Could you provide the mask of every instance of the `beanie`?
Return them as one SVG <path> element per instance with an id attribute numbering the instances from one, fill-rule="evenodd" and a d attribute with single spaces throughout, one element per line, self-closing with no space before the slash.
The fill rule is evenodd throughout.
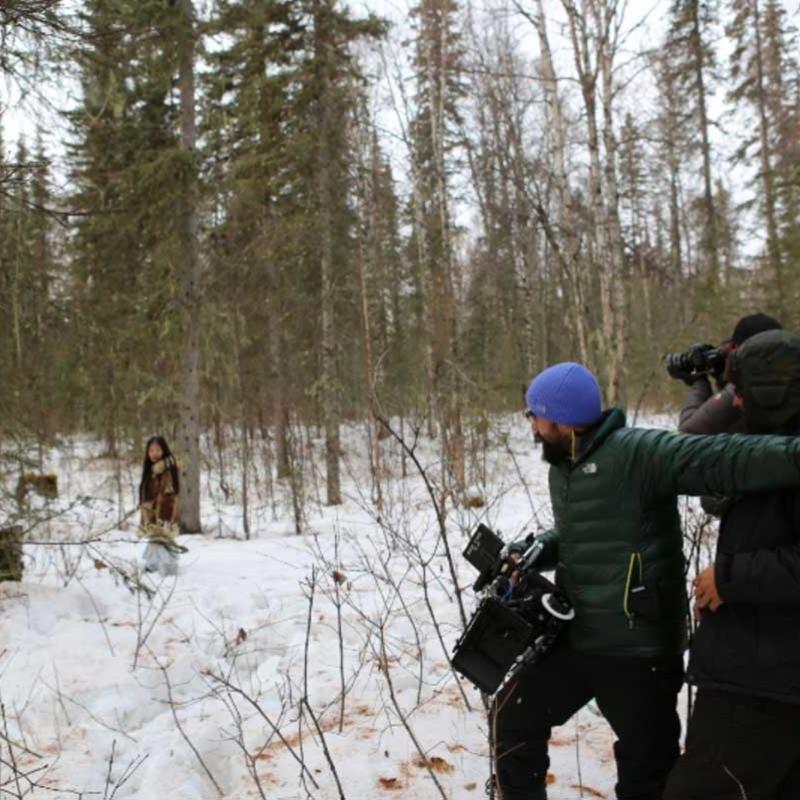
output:
<path id="1" fill-rule="evenodd" d="M 741 318 L 737 323 L 732 334 L 731 340 L 737 347 L 743 344 L 746 340 L 755 335 L 766 331 L 782 329 L 782 325 L 775 318 L 760 312 Z"/>
<path id="2" fill-rule="evenodd" d="M 526 394 L 527 406 L 534 414 L 555 423 L 576 426 L 592 425 L 602 416 L 602 404 L 599 384 L 593 374 L 583 365 L 572 362 L 562 362 L 546 369 L 537 375 L 531 383 Z"/>

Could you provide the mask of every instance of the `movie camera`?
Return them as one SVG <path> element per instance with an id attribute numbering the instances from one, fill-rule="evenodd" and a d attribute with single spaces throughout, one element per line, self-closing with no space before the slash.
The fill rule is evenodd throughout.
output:
<path id="1" fill-rule="evenodd" d="M 485 525 L 479 524 L 462 555 L 480 572 L 472 590 L 483 593 L 483 597 L 454 648 L 451 662 L 454 668 L 483 692 L 492 694 L 524 666 L 537 663 L 547 654 L 560 634 L 574 616 L 574 610 L 565 595 L 534 567 L 544 546 L 534 540 L 527 544 L 527 550 L 509 552 L 502 539 Z"/>
<path id="2" fill-rule="evenodd" d="M 718 377 L 724 372 L 727 357 L 730 351 L 730 347 L 727 343 L 717 347 L 707 344 L 696 344 L 685 351 L 676 353 L 670 353 L 664 356 L 664 363 L 668 373 L 671 377 L 689 382 L 702 376 L 707 375 Z"/>

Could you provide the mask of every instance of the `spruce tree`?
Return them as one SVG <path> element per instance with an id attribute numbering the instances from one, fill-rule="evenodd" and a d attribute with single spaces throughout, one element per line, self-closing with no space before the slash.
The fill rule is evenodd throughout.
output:
<path id="1" fill-rule="evenodd" d="M 783 258 L 779 241 L 777 210 L 776 174 L 774 170 L 776 137 L 776 127 L 780 125 L 783 106 L 783 69 L 781 48 L 772 57 L 773 63 L 777 60 L 778 68 L 767 69 L 768 56 L 766 51 L 764 11 L 762 0 L 731 0 L 732 19 L 726 28 L 727 34 L 734 39 L 735 46 L 731 59 L 731 77 L 735 83 L 729 97 L 735 104 L 747 104 L 755 116 L 754 124 L 746 128 L 755 132 L 746 136 L 736 153 L 737 160 L 748 162 L 752 156 L 758 163 L 758 201 L 766 231 L 766 260 L 770 281 L 773 285 L 772 300 L 776 311 L 782 315 L 785 295 Z"/>
<path id="2" fill-rule="evenodd" d="M 450 194 L 450 180 L 454 164 L 454 154 L 460 138 L 461 113 L 459 106 L 465 94 L 463 79 L 463 51 L 457 21 L 459 7 L 455 0 L 421 0 L 411 10 L 415 32 L 413 64 L 416 84 L 415 115 L 411 125 L 413 198 L 412 210 L 427 338 L 426 364 L 429 398 L 429 415 L 436 420 L 443 438 L 446 466 L 458 494 L 465 488 L 465 471 L 460 380 L 460 338 L 457 312 L 459 279 L 454 240 L 455 236 Z"/>
<path id="3" fill-rule="evenodd" d="M 717 22 L 717 13 L 714 0 L 673 0 L 670 10 L 670 25 L 666 49 L 675 89 L 679 92 L 683 123 L 692 126 L 693 139 L 701 160 L 702 198 L 703 221 L 701 247 L 703 262 L 701 267 L 702 285 L 700 297 L 712 295 L 720 280 L 720 263 L 716 212 L 714 206 L 714 177 L 712 167 L 713 158 L 710 137 L 711 121 L 709 109 L 709 98 L 715 66 L 715 55 L 712 45 L 712 28 Z"/>
<path id="4" fill-rule="evenodd" d="M 0 401 L 10 415 L 40 443 L 47 441 L 60 424 L 68 424 L 69 416 L 61 400 L 62 381 L 66 376 L 59 362 L 59 355 L 63 356 L 63 298 L 56 290 L 56 225 L 48 159 L 42 141 L 41 132 L 37 132 L 35 150 L 31 155 L 24 137 L 19 137 L 13 158 L 0 160 L 0 290 L 0 312 L 6 321 L 0 346 L 0 359 L 5 377 Z"/>
<path id="5" fill-rule="evenodd" d="M 302 123 L 300 96 L 305 28 L 298 4 L 279 0 L 248 0 L 239 3 L 220 2 L 208 28 L 212 36 L 221 36 L 226 45 L 208 53 L 212 66 L 206 81 L 206 181 L 213 188 L 212 267 L 211 303 L 218 308 L 218 336 L 233 338 L 233 319 L 238 315 L 244 322 L 238 341 L 240 348 L 238 377 L 226 369 L 226 358 L 216 359 L 210 367 L 233 394 L 264 399 L 276 436 L 278 477 L 289 477 L 288 431 L 289 409 L 304 406 L 299 357 L 293 369 L 286 369 L 287 350 L 294 345 L 297 357 L 310 338 L 302 326 L 307 317 L 299 311 L 314 301 L 307 288 L 313 283 L 300 246 L 303 214 L 309 202 L 308 145 Z M 241 397 L 217 398 L 216 403 L 234 402 L 238 413 L 244 410 Z"/>
<path id="6" fill-rule="evenodd" d="M 156 430 L 173 436 L 177 413 L 181 344 L 176 302 L 183 249 L 179 223 L 188 165 L 179 145 L 175 11 L 172 6 L 131 4 L 123 0 L 87 0 L 82 21 L 87 30 L 84 47 L 77 53 L 82 92 L 79 105 L 68 113 L 73 135 L 70 147 L 71 178 L 75 191 L 70 203 L 82 210 L 72 240 L 74 289 L 80 326 L 80 371 L 83 381 L 82 401 L 85 425 L 105 435 L 111 452 L 116 450 L 118 434 L 130 432 L 140 437 Z"/>
<path id="7" fill-rule="evenodd" d="M 339 297 L 353 266 L 349 256 L 353 222 L 347 188 L 349 144 L 346 137 L 348 113 L 357 99 L 352 87 L 353 77 L 359 73 L 352 49 L 357 40 L 381 36 L 384 30 L 384 23 L 374 18 L 356 19 L 336 0 L 301 0 L 307 31 L 306 49 L 307 59 L 303 72 L 302 96 L 307 104 L 304 125 L 311 146 L 309 172 L 312 181 L 311 202 L 307 214 L 306 233 L 315 244 L 308 254 L 318 266 L 320 308 L 318 349 L 319 379 L 316 384 L 316 399 L 321 410 L 325 432 L 326 474 L 326 502 L 330 505 L 341 503 L 339 462 L 340 454 L 339 425 L 343 411 L 340 366 L 339 321 L 343 311 Z"/>

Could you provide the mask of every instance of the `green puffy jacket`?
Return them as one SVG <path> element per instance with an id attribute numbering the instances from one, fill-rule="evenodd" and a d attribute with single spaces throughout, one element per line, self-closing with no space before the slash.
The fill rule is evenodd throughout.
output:
<path id="1" fill-rule="evenodd" d="M 623 411 L 612 408 L 589 437 L 576 460 L 550 467 L 549 480 L 555 527 L 536 538 L 546 544 L 537 566 L 545 570 L 556 568 L 556 578 L 575 606 L 576 616 L 570 628 L 570 641 L 575 650 L 594 654 L 644 657 L 679 652 L 686 646 L 686 594 L 681 526 L 677 505 L 677 495 L 732 495 L 738 492 L 800 486 L 800 437 L 733 435 L 705 436 L 682 435 L 665 431 L 626 427 Z"/>

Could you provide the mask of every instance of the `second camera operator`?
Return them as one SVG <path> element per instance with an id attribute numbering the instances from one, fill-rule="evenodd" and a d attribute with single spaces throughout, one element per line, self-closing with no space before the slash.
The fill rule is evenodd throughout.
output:
<path id="1" fill-rule="evenodd" d="M 684 381 L 690 388 L 680 413 L 678 430 L 682 433 L 705 435 L 743 432 L 744 428 L 741 413 L 734 403 L 734 390 L 729 378 L 729 360 L 734 351 L 752 336 L 766 331 L 781 329 L 782 325 L 774 318 L 762 313 L 756 313 L 741 318 L 736 325 L 730 339 L 718 348 L 705 344 L 694 345 L 683 353 L 670 354 L 665 359 L 667 370 L 672 377 Z M 714 392 L 711 383 L 712 376 L 717 384 L 718 391 Z"/>
<path id="2" fill-rule="evenodd" d="M 731 381 L 731 363 L 737 349 L 746 341 L 757 334 L 782 328 L 781 324 L 774 318 L 760 312 L 743 317 L 737 322 L 730 339 L 717 348 L 707 344 L 698 344 L 691 347 L 685 352 L 670 354 L 665 359 L 667 370 L 672 377 L 683 380 L 690 388 L 679 415 L 679 433 L 706 435 L 744 432 L 744 424 L 741 412 L 735 401 L 734 385 Z M 720 518 L 728 506 L 728 498 L 705 495 L 700 498 L 701 506 L 706 513 Z M 711 385 L 712 376 L 719 390 L 714 392 Z"/>

